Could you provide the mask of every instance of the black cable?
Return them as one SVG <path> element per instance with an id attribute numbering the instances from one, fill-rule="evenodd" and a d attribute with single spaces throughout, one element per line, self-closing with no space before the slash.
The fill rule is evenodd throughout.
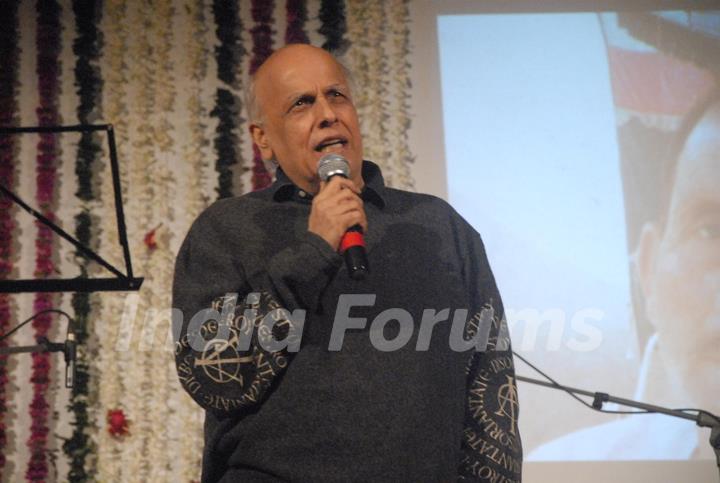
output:
<path id="1" fill-rule="evenodd" d="M 65 316 L 68 320 L 68 325 L 74 325 L 74 321 L 70 315 L 63 311 L 58 309 L 46 309 L 35 314 L 30 317 L 16 326 L 8 332 L 0 336 L 0 343 L 22 327 L 27 324 L 41 315 L 48 313 L 56 313 Z"/>

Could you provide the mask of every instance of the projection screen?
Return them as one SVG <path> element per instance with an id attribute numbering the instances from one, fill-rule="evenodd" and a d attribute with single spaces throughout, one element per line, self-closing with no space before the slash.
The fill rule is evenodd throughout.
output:
<path id="1" fill-rule="evenodd" d="M 564 384 L 674 408 L 701 408 L 720 415 L 720 42 L 720 12 L 683 10 L 474 13 L 469 6 L 463 13 L 435 11 L 447 199 L 482 234 L 505 305 L 515 350 Z M 708 442 L 709 432 L 688 421 L 657 414 L 628 415 L 596 413 L 561 392 L 520 383 L 521 426 L 526 462 L 700 461 L 709 469 L 714 456 Z M 526 365 L 516 360 L 518 374 L 542 379 Z M 610 404 L 606 410 L 627 410 Z"/>

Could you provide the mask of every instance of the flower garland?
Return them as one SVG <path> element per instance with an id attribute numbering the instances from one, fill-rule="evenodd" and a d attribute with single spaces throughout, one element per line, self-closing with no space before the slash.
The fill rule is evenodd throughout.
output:
<path id="1" fill-rule="evenodd" d="M 215 48 L 215 53 L 217 62 L 218 78 L 225 83 L 231 86 L 235 86 L 237 67 L 242 56 L 242 46 L 240 42 L 240 21 L 238 5 L 234 2 L 226 2 L 215 0 L 212 6 L 216 28 L 215 32 L 220 43 Z"/>
<path id="2" fill-rule="evenodd" d="M 370 100 L 370 88 L 371 78 L 368 66 L 368 55 L 372 47 L 368 42 L 369 19 L 365 5 L 358 2 L 350 2 L 348 6 L 347 25 L 347 35 L 352 45 L 347 54 L 351 70 L 353 74 L 356 88 L 352 95 L 361 125 L 361 130 L 364 136 L 364 158 L 372 160 L 381 164 L 382 160 L 376 158 L 371 150 L 375 142 L 374 138 L 370 140 L 367 125 L 367 120 L 369 116 Z"/>
<path id="3" fill-rule="evenodd" d="M 174 127 L 170 120 L 175 108 L 176 92 L 174 74 L 175 68 L 170 56 L 172 47 L 176 42 L 173 36 L 172 21 L 174 11 L 171 0 L 159 0 L 154 4 L 150 36 L 156 46 L 152 60 L 159 70 L 153 89 L 157 103 L 153 114 L 155 129 L 155 173 L 149 178 L 154 188 L 154 217 L 151 232 L 155 233 L 154 244 L 146 245 L 147 265 L 142 269 L 148 280 L 144 292 L 149 310 L 170 307 L 172 303 L 170 289 L 173 281 L 174 253 L 170 245 L 176 234 L 168 227 L 175 219 L 175 201 L 177 197 L 174 168 L 177 157 L 175 150 Z M 149 470 L 147 481 L 171 481 L 168 465 L 157 465 L 157 461 L 171 461 L 177 455 L 177 450 L 167 443 L 170 438 L 168 420 L 175 416 L 168 408 L 172 387 L 179 387 L 172 352 L 167 352 L 166 337 L 171 331 L 170 317 L 156 315 L 148 326 L 153 330 L 141 340 L 140 352 L 144 352 L 143 377 L 141 385 L 150 389 L 144 394 L 148 429 L 145 456 Z M 150 348 L 142 348 L 142 342 L 150 342 Z M 173 378 L 163 377 L 170 374 L 169 368 L 174 372 Z M 147 233 L 147 226 L 138 234 Z"/>
<path id="4" fill-rule="evenodd" d="M 342 55 L 346 50 L 350 44 L 344 37 L 346 30 L 345 4 L 344 0 L 322 0 L 318 16 L 322 26 L 317 31 L 327 39 L 321 47 L 338 55 Z M 361 5 L 358 5 L 361 2 L 355 2 L 359 8 L 365 8 Z"/>
<path id="5" fill-rule="evenodd" d="M 395 186 L 404 189 L 414 189 L 414 182 L 411 169 L 414 159 L 409 149 L 408 132 L 411 126 L 410 109 L 410 91 L 411 83 L 409 72 L 410 66 L 408 61 L 410 53 L 409 41 L 410 27 L 409 0 L 392 0 L 389 7 L 391 11 L 388 17 L 391 24 L 390 30 L 394 52 L 396 59 L 390 63 L 391 67 L 393 90 L 393 97 L 396 104 L 393 110 L 395 122 L 389 137 L 393 140 L 392 146 L 392 159 L 396 159 L 395 180 Z"/>
<path id="6" fill-rule="evenodd" d="M 229 197 L 233 195 L 233 176 L 231 166 L 235 164 L 238 153 L 236 147 L 239 143 L 235 123 L 240 114 L 239 98 L 228 89 L 218 88 L 216 91 L 215 106 L 211 112 L 211 116 L 218 118 L 218 124 L 216 128 L 216 135 L 213 143 L 217 154 L 216 169 L 218 173 L 218 185 L 217 189 L 218 199 Z"/>
<path id="7" fill-rule="evenodd" d="M 96 377 L 90 389 L 93 421 L 96 425 L 92 434 L 96 449 L 96 481 L 120 481 L 123 444 L 127 437 L 115 436 L 108 432 L 106 420 L 108 410 L 123 409 L 125 396 L 130 393 L 125 386 L 119 367 L 129 357 L 112 345 L 121 338 L 123 326 L 118 323 L 118 315 L 123 314 L 125 295 L 106 292 L 100 299 L 101 305 L 94 329 L 95 339 L 102 343 L 95 362 Z M 127 31 L 128 19 L 126 1 L 116 0 L 103 3 L 103 15 L 100 23 L 104 41 L 104 54 L 100 60 L 103 75 L 102 108 L 106 120 L 114 126 L 119 160 L 130 160 L 128 137 L 129 128 L 127 100 L 129 83 L 126 60 L 128 53 Z M 115 216 L 112 180 L 109 163 L 106 163 L 100 179 L 100 205 L 103 211 L 100 218 L 111 221 Z M 100 231 L 100 250 L 109 262 L 119 267 L 123 262 L 117 247 L 117 237 L 112 225 Z M 126 163 L 120 162 L 120 177 L 124 179 L 127 173 Z M 117 360 L 124 357 L 123 361 Z"/>
<path id="8" fill-rule="evenodd" d="M 250 61 L 250 75 L 254 74 L 260 66 L 273 52 L 273 43 L 272 38 L 274 31 L 272 30 L 274 6 L 274 0 L 252 0 L 251 7 L 251 12 L 252 18 L 255 24 L 251 30 L 252 42 L 253 40 L 252 52 L 253 56 Z"/>
<path id="9" fill-rule="evenodd" d="M 381 164 L 384 168 L 383 174 L 389 186 L 395 186 L 394 179 L 394 171 L 389 163 L 391 159 L 388 138 L 388 108 L 388 73 L 387 52 L 384 46 L 386 38 L 387 21 L 382 2 L 375 0 L 366 4 L 366 14 L 369 22 L 365 37 L 366 44 L 362 46 L 367 51 L 367 70 L 369 81 L 365 86 L 373 96 L 370 100 L 366 117 L 363 121 L 371 143 L 368 152 L 373 160 Z"/>
<path id="10" fill-rule="evenodd" d="M 91 378 L 89 361 L 94 360 L 93 354 L 88 353 L 87 343 L 91 330 L 91 296 L 87 293 L 76 293 L 72 295 L 77 343 L 76 377 L 68 409 L 74 414 L 73 432 L 70 438 L 64 442 L 63 449 L 69 460 L 68 481 L 87 481 L 92 474 L 86 466 L 87 458 L 93 453 L 93 446 L 88 433 L 91 424 L 88 409 L 89 383 Z M 83 124 L 89 124 L 93 115 L 97 114 L 97 105 L 101 90 L 100 72 L 95 64 L 99 57 L 99 37 L 96 25 L 100 12 L 100 0 L 89 2 L 74 2 L 73 7 L 77 29 L 77 36 L 72 47 L 76 56 L 75 73 L 75 81 L 79 98 L 77 113 L 78 121 Z M 82 133 L 78 146 L 75 171 L 77 179 L 77 187 L 76 195 L 81 201 L 80 211 L 75 218 L 75 235 L 79 242 L 86 246 L 90 244 L 92 237 L 92 221 L 89 203 L 96 199 L 92 181 L 95 165 L 101 152 L 101 148 L 96 135 L 92 133 Z M 89 259 L 79 252 L 75 252 L 76 258 L 80 266 L 81 276 L 88 276 Z"/>
<path id="11" fill-rule="evenodd" d="M 183 44 L 183 49 L 186 53 L 187 64 L 183 77 L 188 80 L 188 94 L 186 104 L 187 114 L 185 118 L 189 136 L 184 138 L 183 159 L 189 160 L 191 172 L 188 177 L 188 185 L 183 199 L 186 204 L 185 211 L 184 229 L 189 227 L 191 223 L 209 203 L 209 198 L 204 192 L 208 172 L 207 154 L 204 148 L 206 141 L 205 129 L 206 125 L 204 121 L 208 113 L 202 102 L 202 95 L 205 90 L 203 83 L 208 71 L 208 49 L 206 45 L 206 37 L 208 30 L 202 5 L 194 0 L 186 0 L 182 11 L 187 13 L 189 27 L 186 31 L 187 36 Z"/>
<path id="12" fill-rule="evenodd" d="M 233 196 L 233 179 L 232 166 L 237 163 L 240 151 L 240 139 L 237 134 L 237 122 L 240 116 L 241 104 L 239 97 L 230 90 L 238 85 L 236 73 L 243 52 L 239 33 L 241 29 L 238 3 L 219 0 L 214 0 L 212 6 L 216 28 L 216 34 L 220 43 L 215 49 L 215 55 L 218 71 L 218 78 L 227 85 L 216 90 L 216 97 L 215 106 L 210 115 L 219 118 L 214 144 L 217 154 L 216 169 L 219 180 L 217 191 L 218 199 Z"/>
<path id="13" fill-rule="evenodd" d="M 264 61 L 271 55 L 273 50 L 272 43 L 273 30 L 272 29 L 274 5 L 274 0 L 252 0 L 251 9 L 252 18 L 256 25 L 251 29 L 251 33 L 253 44 L 252 51 L 253 55 L 250 62 L 250 75 L 253 75 Z M 267 170 L 256 145 L 253 143 L 252 188 L 253 191 L 267 187 L 271 184 L 271 176 Z"/>
<path id="14" fill-rule="evenodd" d="M 287 21 L 285 35 L 285 44 L 302 43 L 309 43 L 308 36 L 304 30 L 304 26 L 308 18 L 306 0 L 287 0 L 286 7 L 286 15 Z"/>
<path id="15" fill-rule="evenodd" d="M 18 2 L 11 2 L 5 9 L 0 20 L 0 126 L 9 126 L 17 124 L 17 114 L 18 108 L 16 98 L 17 93 L 19 58 L 18 37 Z M 13 204 L 6 196 L 0 196 L 0 279 L 6 279 L 13 272 L 13 233 L 15 228 Z M 16 136 L 1 136 L 0 141 L 0 183 L 12 191 L 15 181 L 16 174 L 15 163 L 15 153 L 17 141 Z M 9 382 L 7 371 L 7 355 L 1 355 L 0 360 L 0 480 L 6 463 L 5 453 L 6 441 L 5 415 L 7 411 L 7 402 L 6 389 Z M 7 333 L 11 316 L 11 300 L 9 294 L 0 294 L 0 333 Z M 6 347 L 8 340 L 0 341 L 0 347 Z"/>
<path id="16" fill-rule="evenodd" d="M 36 3 L 37 17 L 37 65 L 39 100 L 37 114 L 39 126 L 57 125 L 58 117 L 60 32 L 60 8 L 57 2 L 49 0 Z M 47 451 L 49 404 L 46 396 L 50 381 L 50 353 L 37 353 L 32 355 L 32 373 L 30 381 L 33 386 L 33 397 L 30 405 L 31 433 L 27 443 L 30 453 L 26 476 L 27 481 L 45 480 L 48 475 Z M 37 185 L 36 201 L 45 217 L 53 221 L 52 205 L 55 189 L 58 147 L 54 134 L 40 134 L 36 161 Z M 47 226 L 37 223 L 38 231 L 36 242 L 36 265 L 34 273 L 36 278 L 47 278 L 55 272 L 55 266 L 53 262 L 53 233 Z M 48 335 L 52 320 L 51 315 L 47 314 L 36 318 L 33 322 L 36 337 L 43 337 Z M 47 293 L 38 293 L 35 298 L 33 308 L 36 313 L 54 306 L 54 297 Z"/>
<path id="17" fill-rule="evenodd" d="M 158 61 L 158 54 L 164 39 L 156 37 L 157 23 L 168 19 L 159 19 L 155 3 L 143 2 L 132 2 L 128 4 L 129 35 L 128 56 L 129 86 L 134 95 L 133 108 L 129 113 L 131 155 L 127 160 L 129 178 L 127 211 L 133 214 L 128 225 L 128 237 L 137 248 L 134 253 L 141 266 L 137 269 L 146 277 L 139 295 L 136 312 L 139 316 L 125 320 L 121 329 L 130 345 L 115 351 L 123 387 L 130 389 L 110 409 L 114 410 L 123 409 L 129 422 L 129 435 L 119 439 L 123 441 L 121 468 L 115 478 L 121 480 L 155 481 L 150 476 L 153 464 L 149 459 L 151 453 L 158 448 L 151 448 L 153 436 L 161 440 L 161 434 L 153 435 L 153 426 L 150 415 L 150 409 L 153 404 L 153 385 L 152 378 L 154 366 L 158 363 L 148 351 L 137 350 L 136 341 L 144 335 L 135 333 L 138 320 L 143 321 L 151 306 L 151 298 L 156 286 L 155 278 L 157 274 L 147 271 L 155 251 L 143 250 L 142 240 L 148 232 L 157 226 L 155 214 L 160 197 L 160 190 L 165 180 L 159 178 L 158 168 L 159 162 L 155 147 L 158 142 L 156 113 L 159 108 L 160 94 L 158 78 L 163 77 L 162 67 Z"/>
<path id="18" fill-rule="evenodd" d="M 353 45 L 347 53 L 355 76 L 355 85 L 363 87 L 353 94 L 361 123 L 361 128 L 366 140 L 364 157 L 375 161 L 383 167 L 383 174 L 389 186 L 408 188 L 414 187 L 409 165 L 413 159 L 409 152 L 407 131 L 410 125 L 408 89 L 410 85 L 407 57 L 409 53 L 409 12 L 406 0 L 393 0 L 387 3 L 375 0 L 361 3 L 348 2 L 348 36 Z"/>

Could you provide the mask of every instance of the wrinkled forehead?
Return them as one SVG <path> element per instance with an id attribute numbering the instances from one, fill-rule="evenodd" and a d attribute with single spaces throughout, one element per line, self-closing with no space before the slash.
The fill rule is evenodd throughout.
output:
<path id="1" fill-rule="evenodd" d="M 302 51 L 292 50 L 283 52 L 273 59 L 272 55 L 266 63 L 262 65 L 256 74 L 256 88 L 259 96 L 269 100 L 333 85 L 349 85 L 343 68 L 331 55 L 323 51 Z"/>

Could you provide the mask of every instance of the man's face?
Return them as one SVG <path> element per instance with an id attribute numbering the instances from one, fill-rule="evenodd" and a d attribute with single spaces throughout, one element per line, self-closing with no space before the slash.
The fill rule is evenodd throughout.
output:
<path id="1" fill-rule="evenodd" d="M 324 154 L 331 152 L 343 155 L 350 162 L 351 178 L 359 188 L 363 185 L 361 174 L 362 158 L 362 143 L 357 115 L 351 96 L 348 82 L 339 64 L 326 52 L 321 49 L 305 45 L 293 45 L 275 52 L 258 71 L 256 77 L 256 95 L 262 122 L 251 125 L 251 132 L 264 160 L 276 160 L 294 183 L 307 191 L 314 193 L 318 191 L 317 167 L 318 161 Z"/>
<path id="2" fill-rule="evenodd" d="M 655 326 L 659 336 L 659 347 L 669 369 L 677 371 L 696 404 L 715 412 L 720 409 L 717 397 L 720 391 L 720 290 L 720 103 L 716 103 L 703 117 L 692 131 L 678 160 L 676 175 L 666 226 L 662 233 L 656 233 L 650 246 L 647 268 L 643 283 L 649 317 Z"/>

